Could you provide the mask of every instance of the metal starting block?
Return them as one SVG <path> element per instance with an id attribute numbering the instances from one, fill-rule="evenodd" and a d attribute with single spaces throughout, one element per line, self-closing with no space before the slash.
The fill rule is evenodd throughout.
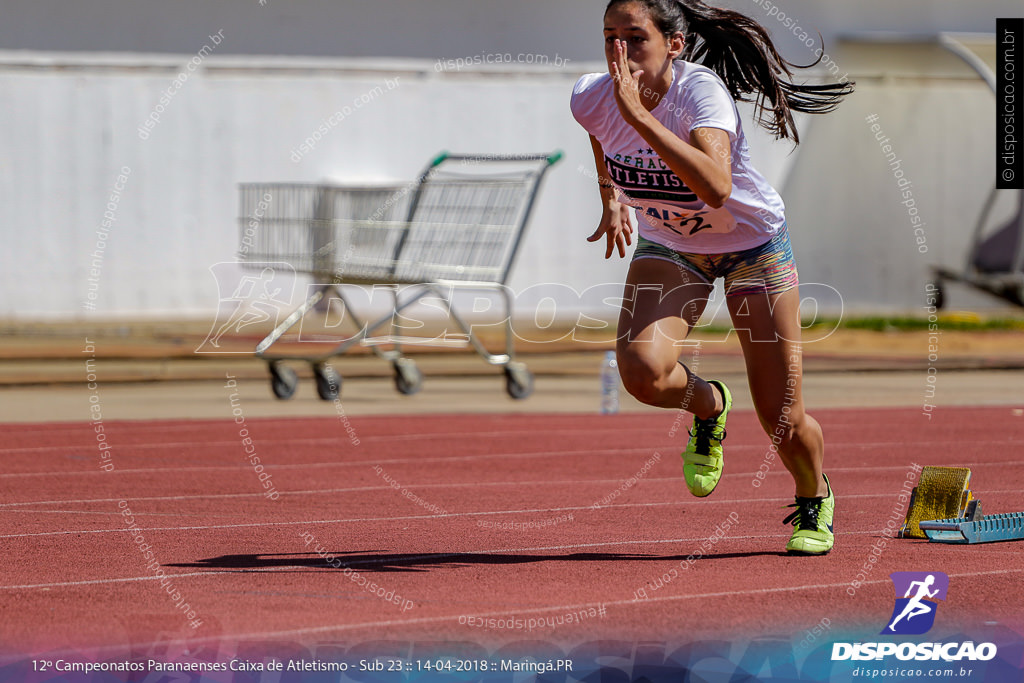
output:
<path id="1" fill-rule="evenodd" d="M 973 500 L 973 496 L 968 487 L 971 473 L 970 468 L 926 466 L 922 468 L 918 485 L 913 489 L 905 520 L 898 535 L 901 538 L 918 538 L 923 539 L 928 537 L 920 525 L 923 521 L 947 520 L 958 519 L 963 522 L 967 514 L 968 506 Z"/>
<path id="2" fill-rule="evenodd" d="M 978 503 L 975 515 L 961 518 L 921 521 L 919 525 L 930 541 L 935 542 L 959 544 L 971 544 L 1024 539 L 1024 512 L 1007 513 L 984 516 L 980 514 L 980 503 Z"/>

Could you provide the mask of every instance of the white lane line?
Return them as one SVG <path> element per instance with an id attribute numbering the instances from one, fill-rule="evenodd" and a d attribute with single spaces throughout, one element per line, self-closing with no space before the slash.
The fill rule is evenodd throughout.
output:
<path id="1" fill-rule="evenodd" d="M 526 486 L 531 487 L 546 486 L 607 485 L 616 484 L 621 486 L 623 479 L 606 480 L 518 481 L 457 483 L 409 484 L 403 487 L 409 490 L 419 489 L 470 488 L 481 487 L 513 487 Z M 167 501 L 204 500 L 254 497 L 265 498 L 263 491 L 249 493 L 215 494 L 199 494 L 193 495 L 141 497 L 132 496 L 126 499 L 134 502 L 145 501 Z M 396 490 L 391 486 L 364 486 L 341 488 L 297 490 L 293 491 L 278 491 L 283 496 L 288 496 L 385 491 Z M 35 505 L 100 503 L 118 502 L 127 498 L 114 498 L 38 501 L 32 501 L 9 503 L 0 503 L 0 513 L 5 512 L 4 508 L 21 507 Z M 677 483 L 680 479 L 669 477 L 646 478 L 639 481 L 663 481 Z"/>
<path id="2" fill-rule="evenodd" d="M 570 457 L 578 455 L 620 455 L 634 453 L 648 453 L 658 451 L 673 451 L 683 447 L 680 443 L 627 448 L 567 450 L 531 452 L 486 453 L 460 456 L 438 456 L 349 461 L 333 461 L 274 465 L 279 469 L 312 469 L 383 464 L 404 464 L 408 463 L 481 461 L 497 459 Z M 0 479 L 42 477 L 105 476 L 146 473 L 236 471 L 248 469 L 248 465 L 244 464 L 224 465 L 119 469 L 108 472 L 95 469 L 60 472 L 49 471 L 0 474 Z M 834 450 L 841 448 L 863 450 L 900 447 L 906 456 L 908 447 L 923 447 L 948 446 L 948 440 L 931 442 L 918 441 L 911 444 L 903 442 L 879 442 L 833 445 Z M 748 452 L 767 453 L 770 447 L 762 445 L 735 444 L 730 446 L 731 452 Z M 972 440 L 972 444 L 1001 447 L 1011 447 L 1024 442 L 1020 440 Z M 1020 461 L 984 463 L 985 464 L 1013 465 L 1024 464 Z M 196 443 L 185 443 L 179 447 L 196 447 Z M 224 444 L 238 447 L 238 440 Z M 211 442 L 201 444 L 205 447 L 218 444 Z M 337 446 L 337 440 L 331 440 Z"/>
<path id="3" fill-rule="evenodd" d="M 96 515 L 105 517 L 116 516 L 121 516 L 121 511 L 101 510 L 44 509 L 19 508 L 15 509 L 0 510 L 0 514 L 12 514 L 31 515 L 35 514 L 74 515 Z M 145 517 L 187 518 L 192 517 L 203 518 L 213 518 L 234 519 L 238 518 L 239 514 L 223 513 L 218 514 L 201 512 L 187 512 L 157 512 L 145 513 Z"/>
<path id="4" fill-rule="evenodd" d="M 630 477 L 619 479 L 552 481 L 486 482 L 406 483 L 405 489 L 435 489 L 477 487 L 559 486 L 601 484 L 621 484 Z M 133 501 L 176 501 L 266 497 L 262 491 L 246 493 L 205 494 L 167 496 L 129 497 Z M 292 496 L 326 494 L 369 492 L 394 489 L 390 486 L 365 486 L 340 488 L 279 491 L 282 496 Z M 117 502 L 126 498 L 115 498 L 46 500 L 0 503 L 0 512 L 7 508 L 41 505 L 102 503 Z M 828 467 L 828 473 L 850 473 L 884 471 L 907 471 L 911 468 L 904 465 L 876 466 L 865 465 L 846 467 Z M 972 468 L 1017 466 L 1024 465 L 1024 461 L 971 463 Z M 645 477 L 636 482 L 678 483 L 679 478 L 671 476 Z M 757 471 L 724 473 L 722 478 L 753 478 Z M 766 473 L 768 477 L 791 476 L 785 470 L 776 469 Z M 364 461 L 365 465 L 385 463 L 387 461 Z M 154 472 L 157 470 L 137 470 L 137 472 Z M 246 465 L 231 469 L 249 469 Z M 1000 493 L 1003 491 L 990 491 L 987 493 Z M 427 460 L 417 460 L 412 462 L 424 462 Z"/>
<path id="5" fill-rule="evenodd" d="M 646 604 L 677 602 L 695 599 L 724 598 L 835 589 L 848 587 L 850 582 L 836 583 L 802 584 L 794 586 L 725 591 L 692 595 L 665 595 L 642 600 L 628 599 L 501 611 L 473 616 L 494 617 L 577 611 L 584 609 L 607 607 L 638 607 Z M 406 619 L 395 619 L 358 623 L 341 623 L 296 629 L 228 634 L 182 639 L 190 645 L 209 642 L 237 642 L 338 632 L 385 628 L 392 629 L 427 624 L 451 623 L 454 628 L 458 623 L 458 614 Z M 1004 575 L 1023 573 L 1024 568 L 952 574 L 948 574 L 952 578 L 961 578 Z M 158 646 L 167 647 L 167 640 L 133 644 L 132 648 L 139 651 Z M 126 648 L 122 645 L 88 648 L 92 652 L 123 652 Z M 887 578 L 860 582 L 862 586 L 878 584 L 891 585 L 891 579 Z M 67 655 L 80 654 L 79 650 L 67 650 Z M 66 654 L 49 652 L 48 657 Z"/>
<path id="6" fill-rule="evenodd" d="M 418 441 L 435 437 L 450 441 L 456 438 L 471 438 L 477 436 L 500 436 L 520 439 L 524 436 L 520 430 L 510 432 L 414 434 L 360 437 L 360 442 L 383 441 Z M 224 447 L 237 446 L 239 439 L 227 439 L 218 441 L 155 442 L 125 443 L 120 445 L 120 449 L 157 450 L 194 448 L 198 445 Z M 278 445 L 293 447 L 297 445 L 324 446 L 340 445 L 343 441 L 338 437 L 295 438 L 277 439 L 256 439 L 261 446 Z M 74 449 L 90 449 L 92 441 L 85 444 L 79 443 L 55 446 L 0 448 L 0 455 L 6 455 L 51 452 L 61 453 Z M 899 446 L 903 447 L 919 445 L 930 446 L 945 444 L 949 441 L 917 441 L 910 443 L 902 442 L 852 442 L 840 444 L 845 447 L 866 448 L 875 448 Z M 606 433 L 622 435 L 622 428 L 615 430 L 553 430 L 540 432 L 546 437 L 558 434 L 581 434 L 592 436 Z M 1006 439 L 972 440 L 972 443 L 1024 443 L 1011 437 Z M 767 450 L 768 445 L 736 444 L 740 448 L 762 448 Z M 667 444 L 663 443 L 651 447 L 662 448 L 679 447 L 680 443 Z"/>
<path id="7" fill-rule="evenodd" d="M 420 561 L 425 559 L 438 560 L 469 555 L 487 555 L 559 550 L 570 550 L 586 548 L 668 543 L 700 542 L 707 538 L 686 538 L 684 539 L 661 539 L 644 541 L 630 540 L 576 544 L 442 553 L 402 554 L 387 558 L 370 559 L 345 563 L 341 566 L 386 564 L 390 562 L 407 562 Z M 21 585 L 0 586 L 0 590 L 17 590 L 68 587 L 159 580 L 160 576 L 145 576 Z M 271 573 L 294 569 L 309 570 L 322 568 L 296 564 L 269 568 L 260 568 L 206 571 L 165 574 L 170 578 L 192 577 L 236 573 Z M 725 537 L 721 540 L 732 538 L 740 540 L 765 536 L 749 536 Z M 318 554 L 308 550 L 308 555 L 314 557 Z M 332 568 L 325 562 L 322 569 Z M 559 556 L 552 556 L 552 560 L 557 560 Z"/>
<path id="8" fill-rule="evenodd" d="M 491 438 L 504 437 L 522 439 L 525 434 L 520 430 L 497 431 L 465 432 L 438 432 L 360 436 L 360 442 L 372 442 L 439 440 L 449 441 L 456 439 L 480 437 Z M 338 445 L 341 437 L 254 438 L 253 439 L 262 445 L 267 444 L 292 446 L 297 445 Z M 0 454 L 62 452 L 74 448 L 91 447 L 91 441 L 84 446 L 80 440 L 65 445 L 0 448 Z M 531 435 L 545 437 L 560 435 L 575 435 L 622 434 L 623 428 L 611 429 L 560 429 L 532 431 Z M 197 446 L 197 441 L 179 442 L 139 442 L 122 444 L 121 448 L 157 449 L 168 448 L 187 448 Z M 201 441 L 202 445 L 219 446 L 229 446 L 238 444 L 238 438 L 218 441 Z M 232 421 L 224 421 L 224 428 L 229 434 L 236 426 Z M 93 434 L 88 428 L 91 423 L 82 423 L 85 438 Z M 173 432 L 180 433 L 183 428 L 178 428 Z M 151 431 L 147 430 L 146 434 L 151 436 Z"/>
<path id="9" fill-rule="evenodd" d="M 442 456 L 399 458 L 336 462 L 327 461 L 315 463 L 278 464 L 272 465 L 276 469 L 312 469 L 412 463 L 477 461 L 498 459 L 570 457 L 576 455 L 621 455 L 625 453 L 648 453 L 658 449 L 646 448 L 620 448 L 600 450 L 594 449 L 531 452 L 487 453 L 462 456 Z M 244 462 L 236 465 L 121 469 L 106 472 L 99 469 L 63 472 L 41 472 L 9 473 L 0 475 L 0 479 L 15 478 L 44 477 L 48 478 L 84 475 L 100 475 L 108 478 L 118 474 L 154 474 L 174 472 L 202 472 L 247 470 L 252 467 Z M 233 444 L 238 447 L 239 442 Z"/>
<path id="10" fill-rule="evenodd" d="M 311 520 L 214 525 L 165 527 L 137 527 L 141 531 L 200 531 L 241 528 L 267 528 L 277 526 L 301 526 L 305 525 L 408 521 L 413 520 L 436 520 L 487 516 L 520 515 L 540 513 L 557 513 L 629 508 L 646 508 L 680 506 L 696 506 L 771 503 L 786 503 L 793 498 L 762 498 L 751 499 L 701 500 L 684 500 L 661 502 L 627 503 L 604 505 L 594 508 L 590 505 L 569 507 L 483 511 L 473 511 L 445 514 Z M 26 538 L 33 537 L 116 533 L 126 531 L 124 527 L 107 529 L 83 529 L 0 535 L 0 539 Z M 897 495 L 892 492 L 869 494 L 843 494 L 840 499 L 857 499 L 892 498 Z M 1017 494 L 1017 490 L 986 491 L 987 494 Z"/>
<path id="11" fill-rule="evenodd" d="M 290 521 L 180 527 L 152 527 L 148 528 L 138 527 L 140 531 L 193 531 L 238 528 L 253 528 L 281 526 L 297 526 L 321 524 L 360 523 L 379 521 L 387 522 L 398 521 L 462 518 L 481 516 L 492 516 L 514 514 L 551 513 L 591 510 L 590 506 L 572 507 L 469 512 L 426 515 L 416 515 L 388 517 Z M 116 533 L 126 531 L 125 527 L 112 529 L 72 530 L 0 535 L 0 539 L 5 538 L 19 538 L 84 534 L 95 534 Z M 614 507 L 654 507 L 691 504 L 677 501 L 661 503 L 618 504 L 600 507 L 602 509 Z"/>
<path id="12" fill-rule="evenodd" d="M 259 572 L 269 570 L 251 570 L 239 569 L 237 570 L 211 570 L 207 572 L 195 572 L 166 574 L 162 577 L 158 576 L 125 577 L 113 579 L 107 579 L 85 580 L 53 583 L 0 586 L 0 590 L 19 590 L 60 588 L 117 583 L 127 583 L 151 581 L 153 580 L 183 578 L 225 574 Z"/>
<path id="13" fill-rule="evenodd" d="M 636 546 L 666 544 L 699 543 L 707 540 L 706 536 L 690 538 L 635 540 L 627 540 L 529 547 L 524 547 L 439 553 L 402 554 L 386 557 L 342 562 L 342 566 L 363 566 L 455 558 L 470 555 L 490 555 L 545 551 L 577 550 L 597 547 Z M 19 585 L 0 586 L 0 590 L 22 590 L 138 582 L 160 580 L 161 576 L 148 575 L 142 576 Z M 296 564 L 267 568 L 258 568 L 222 570 L 212 569 L 208 571 L 175 573 L 166 574 L 166 578 L 182 578 L 241 573 L 273 573 L 285 570 L 308 570 L 322 568 Z M 779 534 L 763 534 L 722 537 L 719 542 L 727 540 L 743 540 L 773 538 L 789 538 L 789 533 Z M 846 532 L 846 535 L 864 535 L 878 533 L 877 531 Z M 554 555 L 549 558 L 555 562 L 564 558 Z M 651 556 L 639 554 L 636 559 L 641 560 Z M 308 550 L 308 555 L 314 558 L 318 554 Z M 332 568 L 325 562 L 322 569 Z M 671 561 L 676 557 L 663 560 Z"/>
<path id="14" fill-rule="evenodd" d="M 504 611 L 480 615 L 486 617 L 541 613 L 556 611 L 574 611 L 612 606 L 635 606 L 656 602 L 673 602 L 696 599 L 713 598 L 734 598 L 738 596 L 749 596 L 844 588 L 849 586 L 850 582 L 820 584 L 804 584 L 793 586 L 726 591 L 690 595 L 660 596 L 641 601 L 631 599 Z M 389 628 L 450 621 L 457 623 L 459 614 L 405 620 L 399 619 L 357 624 L 348 623 L 272 632 L 233 635 L 228 637 L 239 640 L 246 640 L 258 638 L 273 638 L 339 631 L 350 631 L 358 629 Z M 948 575 L 954 578 L 1024 573 L 1024 569 L 1010 569 Z M 880 584 L 891 585 L 891 579 L 887 578 L 861 582 L 862 586 L 868 584 Z M 214 636 L 199 640 L 222 640 L 229 636 Z"/>

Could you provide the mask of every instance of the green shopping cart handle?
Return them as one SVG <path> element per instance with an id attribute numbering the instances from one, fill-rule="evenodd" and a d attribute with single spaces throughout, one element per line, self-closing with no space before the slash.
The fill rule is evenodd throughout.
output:
<path id="1" fill-rule="evenodd" d="M 430 163 L 430 168 L 438 166 L 452 155 L 449 151 L 445 150 L 440 152 Z M 553 165 L 559 162 L 563 157 L 565 153 L 561 150 L 556 150 L 545 158 L 548 165 Z"/>

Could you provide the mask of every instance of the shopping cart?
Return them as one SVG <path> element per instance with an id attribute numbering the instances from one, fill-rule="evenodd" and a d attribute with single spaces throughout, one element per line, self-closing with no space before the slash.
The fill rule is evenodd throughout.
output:
<path id="1" fill-rule="evenodd" d="M 413 182 L 403 186 L 363 187 L 298 184 L 241 184 L 239 225 L 246 248 L 239 254 L 244 267 L 263 269 L 268 262 L 286 262 L 298 273 L 308 273 L 321 285 L 256 346 L 256 355 L 267 360 L 274 395 L 285 400 L 296 391 L 298 376 L 284 361 L 302 361 L 310 363 L 320 398 L 334 401 L 340 394 L 342 378 L 327 362 L 359 344 L 369 345 L 375 354 L 392 364 L 396 389 L 405 395 L 418 392 L 424 378 L 412 359 L 402 355 L 401 335 L 384 337 L 391 349 L 383 349 L 376 331 L 389 324 L 396 329 L 401 311 L 427 297 L 436 297 L 463 333 L 454 339 L 472 347 L 487 363 L 503 367 L 508 395 L 519 400 L 532 394 L 533 376 L 523 363 L 514 360 L 511 296 L 506 284 L 544 175 L 563 155 L 558 151 L 545 155 L 466 155 L 443 153 L 436 157 Z M 329 351 L 315 356 L 268 355 L 273 345 L 328 297 L 342 305 L 358 331 Z M 454 292 L 467 289 L 497 291 L 504 306 L 505 353 L 491 354 L 452 304 Z M 388 285 L 392 296 L 392 311 L 370 322 L 360 318 L 340 285 Z M 273 208 L 262 212 L 258 230 L 251 230 L 252 217 L 259 206 Z"/>

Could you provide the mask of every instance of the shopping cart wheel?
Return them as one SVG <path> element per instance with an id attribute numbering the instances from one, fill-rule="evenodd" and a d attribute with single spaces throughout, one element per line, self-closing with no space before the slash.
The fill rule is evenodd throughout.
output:
<path id="1" fill-rule="evenodd" d="M 280 399 L 290 399 L 295 393 L 298 383 L 298 378 L 296 372 L 290 368 L 274 361 L 268 365 L 271 376 L 271 387 L 275 396 Z"/>
<path id="2" fill-rule="evenodd" d="M 942 310 L 945 304 L 945 296 L 943 282 L 940 280 L 933 283 L 933 287 L 929 298 L 933 299 L 935 308 L 938 310 Z"/>
<path id="3" fill-rule="evenodd" d="M 317 393 L 322 400 L 329 401 L 335 401 L 340 395 L 342 383 L 342 377 L 331 366 L 320 364 L 313 364 L 312 368 L 317 388 Z"/>
<path id="4" fill-rule="evenodd" d="M 401 393 L 407 395 L 411 395 L 419 392 L 422 387 L 423 379 L 422 373 L 412 360 L 407 358 L 399 358 L 392 363 L 395 371 L 395 381 L 396 389 Z"/>
<path id="5" fill-rule="evenodd" d="M 532 394 L 533 390 L 534 379 L 532 374 L 523 363 L 512 362 L 506 365 L 504 368 L 506 379 L 506 391 L 513 399 L 524 399 L 528 397 Z"/>

